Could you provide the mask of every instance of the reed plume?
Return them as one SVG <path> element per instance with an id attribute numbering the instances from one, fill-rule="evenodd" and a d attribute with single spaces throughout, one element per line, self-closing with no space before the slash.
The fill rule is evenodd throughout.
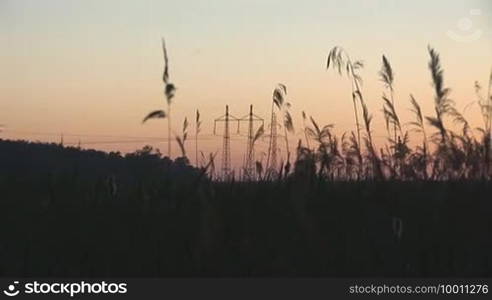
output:
<path id="1" fill-rule="evenodd" d="M 198 109 L 196 110 L 195 127 L 195 164 L 198 168 L 198 136 L 200 132 L 201 128 L 201 126 L 200 113 Z"/>
<path id="2" fill-rule="evenodd" d="M 164 59 L 164 63 L 163 80 L 165 86 L 164 88 L 164 92 L 166 99 L 168 109 L 167 113 L 168 119 L 168 155 L 171 159 L 171 134 L 172 130 L 171 119 L 171 106 L 172 100 L 175 96 L 176 88 L 174 84 L 170 82 L 169 77 L 169 61 L 165 41 L 162 37 L 162 47 Z"/>
<path id="3" fill-rule="evenodd" d="M 307 130 L 306 123 L 306 118 L 307 120 L 306 114 L 303 110 L 302 112 L 303 126 L 304 130 L 304 134 L 306 142 L 307 149 L 308 148 L 310 148 L 310 144 L 309 142 Z"/>
<path id="4" fill-rule="evenodd" d="M 415 116 L 415 121 L 408 123 L 413 126 L 412 130 L 418 133 L 422 134 L 422 147 L 417 147 L 417 151 L 414 155 L 415 161 L 417 162 L 416 166 L 418 166 L 424 177 L 426 180 L 428 176 L 427 170 L 428 162 L 428 154 L 427 135 L 425 130 L 424 119 L 421 108 L 417 101 L 411 93 L 410 99 L 412 106 L 411 110 Z"/>
<path id="5" fill-rule="evenodd" d="M 389 61 L 384 54 L 382 57 L 382 66 L 379 72 L 380 79 L 384 84 L 389 93 L 389 98 L 383 93 L 382 97 L 384 102 L 383 109 L 384 116 L 386 121 L 387 129 L 389 132 L 389 125 L 392 125 L 393 129 L 393 141 L 396 142 L 398 133 L 402 136 L 402 132 L 400 122 L 398 116 L 396 112 L 394 100 L 394 89 L 393 85 L 394 79 L 394 74 L 393 70 Z"/>
<path id="6" fill-rule="evenodd" d="M 286 108 L 290 107 L 290 104 L 286 102 L 287 88 L 284 84 L 278 83 L 273 92 L 272 99 L 271 110 L 270 133 L 270 138 L 268 151 L 267 156 L 266 166 L 267 170 L 266 171 L 267 173 L 271 171 L 276 172 L 275 168 L 270 168 L 272 152 L 276 151 L 274 141 L 277 138 L 274 135 L 274 128 L 276 132 L 276 129 L 277 125 L 275 107 L 281 112 Z M 288 141 L 286 137 L 286 142 L 287 152 L 288 154 Z M 284 119 L 288 115 L 289 118 L 291 114 L 285 114 Z M 289 125 L 292 126 L 292 123 Z M 291 117 L 290 120 L 291 123 Z"/>
<path id="7" fill-rule="evenodd" d="M 428 51 L 430 56 L 430 60 L 428 66 L 431 73 L 432 81 L 433 86 L 435 95 L 434 100 L 435 117 L 426 117 L 429 124 L 437 129 L 440 135 L 440 143 L 444 145 L 448 139 L 448 135 L 443 120 L 446 114 L 453 110 L 453 101 L 449 99 L 450 89 L 445 87 L 444 84 L 443 69 L 442 69 L 439 55 L 434 49 L 429 46 Z"/>
<path id="8" fill-rule="evenodd" d="M 188 121 L 186 117 L 185 118 L 183 124 L 182 132 L 182 136 L 177 136 L 175 137 L 178 144 L 180 148 L 182 155 L 182 157 L 186 157 L 186 152 L 185 145 L 188 135 L 187 128 L 188 130 Z"/>
<path id="9" fill-rule="evenodd" d="M 336 46 L 329 52 L 326 67 L 327 71 L 331 67 L 337 70 L 340 76 L 341 76 L 344 69 L 351 82 L 352 97 L 356 128 L 358 144 L 359 146 L 361 143 L 360 126 L 359 119 L 357 99 L 360 101 L 359 105 L 362 105 L 362 102 L 364 102 L 360 89 L 362 83 L 362 79 L 358 73 L 358 72 L 364 65 L 361 60 L 357 60 L 353 62 L 347 52 L 341 47 Z"/>
<path id="10" fill-rule="evenodd" d="M 176 88 L 174 84 L 170 82 L 169 77 L 169 62 L 164 38 L 162 38 L 162 47 L 164 58 L 164 68 L 163 75 L 162 79 L 164 83 L 164 94 L 166 98 L 168 109 L 167 113 L 163 110 L 156 110 L 151 112 L 143 119 L 142 123 L 145 123 L 147 120 L 157 118 L 168 118 L 168 157 L 171 158 L 171 100 L 175 97 Z"/>

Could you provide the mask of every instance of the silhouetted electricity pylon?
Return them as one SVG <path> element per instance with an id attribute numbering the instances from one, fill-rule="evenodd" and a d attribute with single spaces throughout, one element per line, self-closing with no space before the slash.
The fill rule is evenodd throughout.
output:
<path id="1" fill-rule="evenodd" d="M 264 125 L 264 119 L 258 116 L 253 113 L 253 105 L 250 105 L 250 110 L 249 114 L 241 118 L 239 121 L 248 121 L 248 135 L 246 151 L 244 165 L 244 178 L 249 180 L 254 178 L 254 134 L 255 136 L 254 127 L 254 122 L 261 122 L 262 126 Z"/>
<path id="2" fill-rule="evenodd" d="M 230 137 L 229 124 L 230 120 L 238 122 L 238 127 L 237 131 L 239 132 L 239 119 L 229 114 L 229 108 L 227 104 L 225 114 L 225 115 L 215 119 L 214 124 L 214 134 L 216 134 L 216 126 L 217 122 L 225 122 L 224 129 L 223 141 L 222 158 L 222 176 L 223 180 L 231 180 L 231 168 L 230 145 Z"/>
<path id="3" fill-rule="evenodd" d="M 276 114 L 272 112 L 272 115 L 270 127 L 271 127 L 270 142 L 268 152 L 268 156 L 267 160 L 266 171 L 267 177 L 272 177 L 276 174 L 277 170 L 277 137 L 278 139 L 277 131 L 277 127 L 279 124 L 277 123 Z"/>

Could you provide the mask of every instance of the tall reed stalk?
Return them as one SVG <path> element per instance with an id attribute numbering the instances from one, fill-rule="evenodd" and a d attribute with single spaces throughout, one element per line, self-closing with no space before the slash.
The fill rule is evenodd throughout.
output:
<path id="1" fill-rule="evenodd" d="M 342 75 L 342 71 L 345 70 L 346 74 L 349 78 L 351 83 L 352 95 L 352 99 L 355 119 L 356 127 L 357 139 L 359 146 L 361 143 L 361 139 L 359 118 L 357 98 L 361 102 L 358 104 L 362 106 L 362 102 L 364 102 L 360 89 L 362 83 L 362 79 L 357 72 L 364 66 L 362 61 L 358 60 L 353 62 L 347 52 L 343 48 L 336 46 L 329 52 L 327 60 L 326 69 L 329 69 L 330 67 L 334 68 L 338 71 L 339 75 Z"/>
<path id="2" fill-rule="evenodd" d="M 164 59 L 164 64 L 163 81 L 165 85 L 164 92 L 166 99 L 168 111 L 167 110 L 168 128 L 168 155 L 170 159 L 172 155 L 171 134 L 172 130 L 171 113 L 171 108 L 172 100 L 175 95 L 176 88 L 174 84 L 170 83 L 169 78 L 169 61 L 165 41 L 162 37 L 162 47 Z"/>
<path id="3" fill-rule="evenodd" d="M 157 118 L 166 118 L 167 116 L 168 122 L 168 136 L 167 140 L 168 144 L 168 157 L 171 158 L 171 100 L 175 97 L 176 88 L 174 84 L 169 81 L 169 69 L 168 64 L 169 62 L 164 38 L 162 38 L 162 47 L 164 59 L 164 68 L 162 80 L 163 80 L 165 86 L 164 89 L 164 93 L 166 98 L 168 109 L 167 113 L 163 110 L 156 110 L 151 112 L 143 119 L 142 123 L 145 123 L 147 120 Z"/>
<path id="4" fill-rule="evenodd" d="M 198 161 L 198 136 L 200 132 L 201 126 L 200 113 L 198 109 L 196 110 L 195 127 L 195 164 L 197 167 L 199 166 Z"/>

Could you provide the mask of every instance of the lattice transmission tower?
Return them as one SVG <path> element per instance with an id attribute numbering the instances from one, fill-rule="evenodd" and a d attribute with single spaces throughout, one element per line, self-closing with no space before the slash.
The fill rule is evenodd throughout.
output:
<path id="1" fill-rule="evenodd" d="M 229 108 L 227 104 L 226 106 L 225 115 L 222 116 L 214 120 L 214 134 L 216 134 L 216 128 L 217 122 L 224 122 L 223 146 L 222 151 L 222 166 L 221 164 L 222 172 L 222 179 L 226 181 L 232 178 L 231 166 L 230 147 L 230 132 L 229 125 L 230 121 L 237 121 L 238 123 L 237 131 L 239 132 L 239 119 L 230 114 L 229 113 Z"/>
<path id="2" fill-rule="evenodd" d="M 277 128 L 278 124 L 277 123 L 276 114 L 274 113 L 272 114 L 271 131 L 270 141 L 269 154 L 269 159 L 266 168 L 266 173 L 272 176 L 277 172 L 277 148 L 278 150 L 277 141 L 278 136 L 277 132 Z"/>
<path id="3" fill-rule="evenodd" d="M 265 125 L 264 124 L 264 119 L 254 114 L 253 109 L 253 105 L 250 105 L 250 109 L 249 114 L 240 119 L 240 121 L 244 121 L 248 122 L 248 135 L 246 149 L 244 165 L 243 170 L 244 168 L 244 179 L 249 180 L 254 179 L 254 154 L 255 156 L 254 147 L 254 137 L 255 133 L 254 128 L 254 122 L 261 122 L 261 126 Z"/>

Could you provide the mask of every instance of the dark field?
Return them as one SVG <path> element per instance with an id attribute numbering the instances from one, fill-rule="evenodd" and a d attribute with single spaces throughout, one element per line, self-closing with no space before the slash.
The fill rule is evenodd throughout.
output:
<path id="1" fill-rule="evenodd" d="M 199 170 L 188 166 L 185 158 L 172 162 L 146 150 L 124 156 L 44 144 L 0 141 L 0 276 L 105 277 L 285 276 L 380 277 L 492 277 L 492 185 L 487 181 L 449 181 L 445 182 L 419 181 L 378 181 L 340 182 L 291 176 L 281 180 L 266 182 L 212 182 Z"/>

